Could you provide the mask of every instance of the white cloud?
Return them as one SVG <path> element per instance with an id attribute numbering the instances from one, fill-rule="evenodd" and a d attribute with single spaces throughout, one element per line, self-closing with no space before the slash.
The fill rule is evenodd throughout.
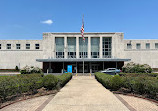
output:
<path id="1" fill-rule="evenodd" d="M 50 19 L 49 20 L 41 21 L 41 23 L 50 25 L 54 22 Z"/>

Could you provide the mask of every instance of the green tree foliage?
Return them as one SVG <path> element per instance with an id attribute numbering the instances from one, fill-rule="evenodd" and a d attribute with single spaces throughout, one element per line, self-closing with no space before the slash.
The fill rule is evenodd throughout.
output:
<path id="1" fill-rule="evenodd" d="M 152 68 L 148 65 L 146 64 L 140 65 L 142 64 L 136 64 L 132 62 L 128 63 L 122 67 L 122 71 L 125 73 L 151 73 L 152 72 Z"/>
<path id="2" fill-rule="evenodd" d="M 40 68 L 32 66 L 27 66 L 23 67 L 20 71 L 21 74 L 27 74 L 38 73 L 42 73 L 42 70 Z"/>

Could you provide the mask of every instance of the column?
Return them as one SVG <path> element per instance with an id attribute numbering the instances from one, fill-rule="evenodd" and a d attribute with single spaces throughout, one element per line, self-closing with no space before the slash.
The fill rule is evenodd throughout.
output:
<path id="1" fill-rule="evenodd" d="M 92 67 L 91 62 L 89 62 L 90 72 L 91 74 L 92 72 Z"/>
<path id="2" fill-rule="evenodd" d="M 76 36 L 76 58 L 79 58 L 79 36 Z"/>
<path id="3" fill-rule="evenodd" d="M 68 58 L 68 57 L 67 54 L 68 56 L 68 51 L 67 40 L 67 36 L 64 36 L 64 58 Z"/>
<path id="4" fill-rule="evenodd" d="M 104 69 L 104 60 L 103 62 L 103 71 Z"/>
<path id="5" fill-rule="evenodd" d="M 62 73 L 64 73 L 64 63 L 63 61 L 63 66 Z"/>
<path id="6" fill-rule="evenodd" d="M 55 40 L 55 36 L 49 33 L 48 36 L 48 41 L 46 41 L 47 46 L 48 46 L 46 50 L 47 50 L 49 54 L 48 57 L 49 59 L 54 58 L 56 57 L 56 53 L 55 50 L 56 52 L 55 44 L 56 46 Z"/>
<path id="7" fill-rule="evenodd" d="M 52 73 L 51 70 L 51 62 L 49 62 L 49 68 L 48 73 Z"/>
<path id="8" fill-rule="evenodd" d="M 77 61 L 76 63 L 76 75 L 77 73 Z"/>
<path id="9" fill-rule="evenodd" d="M 101 59 L 103 54 L 102 51 L 103 53 L 102 46 L 102 38 L 104 37 L 100 36 L 100 48 L 99 46 L 100 50 L 99 52 L 99 56 Z"/>
<path id="10" fill-rule="evenodd" d="M 116 69 L 117 67 L 117 61 L 116 63 Z"/>
<path id="11" fill-rule="evenodd" d="M 92 37 L 88 36 L 88 58 L 91 58 L 91 38 Z"/>

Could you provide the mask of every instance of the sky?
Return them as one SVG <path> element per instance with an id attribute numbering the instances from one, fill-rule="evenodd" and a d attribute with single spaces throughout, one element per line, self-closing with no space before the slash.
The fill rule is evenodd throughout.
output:
<path id="1" fill-rule="evenodd" d="M 124 32 L 124 39 L 158 39 L 158 0 L 0 0 L 0 40 L 17 40 L 15 39 L 22 40 L 35 40 L 42 39 L 42 32 L 79 32 L 82 24 L 82 16 L 84 13 L 84 20 L 85 32 Z"/>

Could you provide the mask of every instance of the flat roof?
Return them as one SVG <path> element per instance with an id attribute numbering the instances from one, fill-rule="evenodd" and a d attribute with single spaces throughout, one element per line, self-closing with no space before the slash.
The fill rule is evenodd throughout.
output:
<path id="1" fill-rule="evenodd" d="M 65 34 L 63 35 L 68 34 L 82 34 L 79 32 L 43 32 L 43 34 L 55 34 L 57 35 L 62 34 L 60 35 Z M 90 34 L 115 34 L 119 33 L 123 34 L 123 32 L 84 32 L 85 35 Z"/>
<path id="2" fill-rule="evenodd" d="M 78 59 L 74 58 L 67 58 L 69 59 L 61 58 L 57 58 L 53 59 L 36 59 L 36 61 L 41 62 L 83 62 L 83 59 L 81 58 Z M 95 58 L 87 59 L 89 58 L 84 58 L 84 61 L 87 62 L 105 62 L 103 61 L 108 62 L 118 62 L 129 61 L 132 59 L 125 59 L 111 58 L 106 58 L 98 59 L 100 58 Z"/>

